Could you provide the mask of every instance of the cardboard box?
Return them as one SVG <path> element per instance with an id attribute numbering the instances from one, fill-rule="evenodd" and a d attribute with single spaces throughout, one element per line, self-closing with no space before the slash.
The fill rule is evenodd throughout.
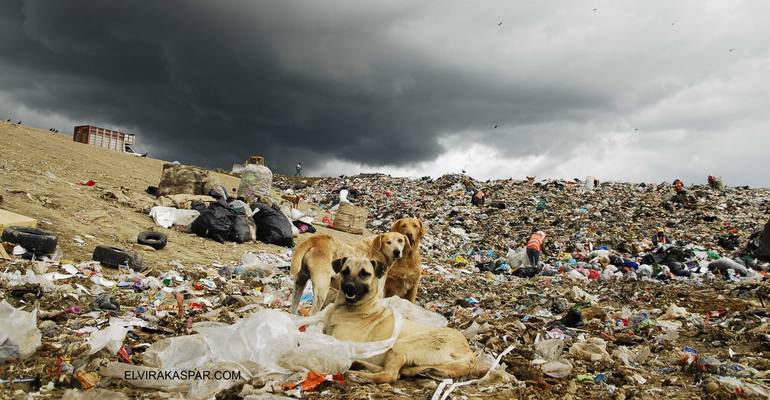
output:
<path id="1" fill-rule="evenodd" d="M 5 210 L 0 209 L 0 232 L 1 234 L 5 227 L 12 226 L 32 227 L 33 228 L 37 226 L 37 220 L 18 214 Z"/>

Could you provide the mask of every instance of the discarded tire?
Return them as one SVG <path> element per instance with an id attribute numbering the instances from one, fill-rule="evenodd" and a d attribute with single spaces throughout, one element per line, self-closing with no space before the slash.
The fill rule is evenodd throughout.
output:
<path id="1" fill-rule="evenodd" d="M 149 231 L 144 231 L 139 234 L 137 239 L 137 243 L 149 246 L 157 250 L 159 250 L 165 247 L 167 243 L 167 237 L 164 233 Z"/>
<path id="2" fill-rule="evenodd" d="M 53 253 L 57 245 L 57 236 L 50 232 L 38 229 L 26 227 L 7 227 L 3 230 L 2 237 L 2 241 L 10 242 L 21 246 L 29 252 L 37 256 L 47 255 Z"/>
<path id="3" fill-rule="evenodd" d="M 138 254 L 122 249 L 115 247 L 101 245 L 97 245 L 92 256 L 93 260 L 98 261 L 104 266 L 116 268 L 127 266 L 136 271 L 140 271 L 144 269 L 142 262 L 142 257 Z"/>

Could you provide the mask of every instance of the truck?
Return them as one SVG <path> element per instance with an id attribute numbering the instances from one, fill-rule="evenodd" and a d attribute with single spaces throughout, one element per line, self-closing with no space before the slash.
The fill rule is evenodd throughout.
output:
<path id="1" fill-rule="evenodd" d="M 90 125 L 82 125 L 74 127 L 73 141 L 100 148 L 107 149 L 139 157 L 146 157 L 147 153 L 141 154 L 135 151 L 133 147 L 136 142 L 135 134 L 130 134 Z"/>

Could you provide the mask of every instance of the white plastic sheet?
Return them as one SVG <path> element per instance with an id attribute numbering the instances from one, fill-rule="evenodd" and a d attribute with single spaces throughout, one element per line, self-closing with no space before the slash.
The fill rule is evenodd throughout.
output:
<path id="1" fill-rule="evenodd" d="M 122 345 L 129 330 L 133 326 L 146 326 L 146 321 L 135 318 L 130 319 L 114 318 L 109 319 L 109 327 L 92 333 L 87 343 L 90 347 L 89 355 L 93 354 L 106 347 L 113 354 L 117 352 Z"/>
<path id="2" fill-rule="evenodd" d="M 540 340 L 540 334 L 536 338 L 534 346 L 536 357 L 531 363 L 535 365 L 541 365 L 541 369 L 545 375 L 557 378 L 563 378 L 569 375 L 573 368 L 572 364 L 566 359 L 561 357 L 564 344 L 564 339 L 554 339 Z"/>
<path id="3" fill-rule="evenodd" d="M 194 210 L 179 209 L 171 207 L 156 206 L 151 208 L 149 215 L 151 216 L 157 225 L 165 228 L 169 228 L 175 225 L 180 225 L 184 226 L 189 225 L 201 214 L 198 211 Z"/>
<path id="4" fill-rule="evenodd" d="M 41 344 L 41 333 L 36 324 L 36 311 L 28 312 L 16 309 L 4 300 L 0 304 L 0 362 L 4 362 L 8 358 L 18 356 L 23 357 L 27 357 L 34 353 Z"/>
<path id="5" fill-rule="evenodd" d="M 160 340 L 152 345 L 145 353 L 145 367 L 113 363 L 100 371 L 103 375 L 122 379 L 127 369 L 140 371 L 185 369 L 196 368 L 203 370 L 236 370 L 242 372 L 242 380 L 220 381 L 188 381 L 188 395 L 194 399 L 204 399 L 243 381 L 257 377 L 263 381 L 284 379 L 293 373 L 311 371 L 327 374 L 347 371 L 354 360 L 365 360 L 386 352 L 392 347 L 400 333 L 403 323 L 402 308 L 413 319 L 436 326 L 446 325 L 445 319 L 408 302 L 390 300 L 383 303 L 392 310 L 395 319 L 394 330 L 390 338 L 382 341 L 361 343 L 341 341 L 322 333 L 325 316 L 334 309 L 334 304 L 310 317 L 302 317 L 275 310 L 260 310 L 231 325 L 220 323 L 200 323 L 193 326 L 198 334 Z M 128 380 L 129 384 L 159 390 L 180 391 L 180 382 L 163 382 Z"/>
<path id="6" fill-rule="evenodd" d="M 448 320 L 441 315 L 434 312 L 428 311 L 421 307 L 416 305 L 405 299 L 395 296 L 383 299 L 380 300 L 385 307 L 391 307 L 399 311 L 406 320 L 420 323 L 439 328 L 448 326 Z"/>

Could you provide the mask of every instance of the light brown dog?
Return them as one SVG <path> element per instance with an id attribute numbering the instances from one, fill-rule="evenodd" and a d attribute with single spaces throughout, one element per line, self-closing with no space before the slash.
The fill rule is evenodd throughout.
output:
<path id="1" fill-rule="evenodd" d="M 405 235 L 409 239 L 411 246 L 411 251 L 405 251 L 403 256 L 392 265 L 387 274 L 384 297 L 398 296 L 414 303 L 417 295 L 421 273 L 419 246 L 421 239 L 426 232 L 424 224 L 418 218 L 401 218 L 394 223 L 391 230 Z"/>
<path id="2" fill-rule="evenodd" d="M 285 195 L 281 195 L 282 199 L 288 202 L 292 205 L 293 208 L 299 208 L 299 204 L 300 202 L 304 197 L 305 196 L 299 195 L 293 196 Z"/>
<path id="3" fill-rule="evenodd" d="M 454 378 L 465 376 L 472 372 L 476 363 L 476 359 L 465 337 L 457 330 L 450 328 L 437 328 L 403 319 L 402 328 L 393 347 L 384 354 L 353 364 L 364 367 L 363 371 L 350 371 L 353 375 L 378 383 L 391 383 L 403 376 L 412 376 L 425 373 Z M 357 342 L 370 342 L 388 339 L 393 334 L 395 319 L 392 310 L 382 306 L 378 292 L 378 280 L 383 279 L 387 267 L 378 261 L 359 257 L 338 259 L 333 262 L 333 269 L 339 272 L 341 287 L 336 300 L 325 319 L 325 333 L 338 339 Z"/>
<path id="4" fill-rule="evenodd" d="M 304 242 L 297 246 L 292 257 L 290 273 L 295 282 L 294 292 L 290 312 L 295 314 L 308 279 L 313 283 L 313 303 L 312 312 L 315 313 L 323 308 L 335 272 L 332 267 L 332 261 L 345 257 L 360 256 L 375 260 L 389 267 L 406 252 L 410 250 L 409 240 L 403 235 L 395 232 L 388 232 L 357 241 L 353 246 L 342 242 L 328 235 L 318 234 L 311 237 Z M 381 287 L 380 293 L 384 292 Z"/>

